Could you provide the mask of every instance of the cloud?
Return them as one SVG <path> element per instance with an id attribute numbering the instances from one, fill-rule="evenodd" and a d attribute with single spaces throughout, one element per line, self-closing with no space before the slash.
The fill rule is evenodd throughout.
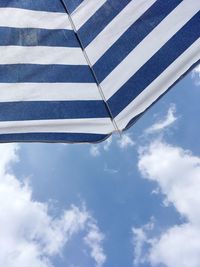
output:
<path id="1" fill-rule="evenodd" d="M 134 248 L 134 260 L 133 262 L 134 266 L 138 266 L 141 264 L 145 263 L 147 260 L 144 255 L 144 246 L 147 244 L 151 244 L 152 240 L 147 237 L 147 232 L 151 231 L 154 227 L 154 218 L 151 218 L 151 221 L 147 224 L 143 226 L 138 228 L 134 227 L 132 229 L 133 238 L 132 241 Z"/>
<path id="2" fill-rule="evenodd" d="M 151 241 L 151 247 L 146 253 L 145 258 L 154 266 L 161 266 L 158 264 L 163 264 L 168 267 L 200 267 L 200 193 L 200 157 L 194 156 L 191 152 L 175 146 L 170 145 L 162 141 L 155 141 L 144 149 L 140 150 L 138 166 L 141 173 L 144 178 L 157 182 L 158 186 L 165 197 L 164 204 L 167 205 L 174 205 L 177 211 L 184 219 L 185 223 L 171 227 L 153 240 L 146 237 L 144 241 L 147 243 Z"/>
<path id="3" fill-rule="evenodd" d="M 102 238 L 86 244 L 88 248 L 91 252 L 91 256 L 96 263 L 96 266 L 102 266 L 106 259 L 103 251 L 102 244 L 104 236 L 100 231 L 96 222 L 84 206 L 80 208 L 72 205 L 69 209 L 63 210 L 62 214 L 58 217 L 53 217 L 48 213 L 49 205 L 32 199 L 32 191 L 28 183 L 23 183 L 18 180 L 11 171 L 11 163 L 18 160 L 17 154 L 18 146 L 11 144 L 0 146 L 0 151 L 1 155 L 0 162 L 0 235 L 0 266 L 13 267 L 29 266 L 30 267 L 53 267 L 51 260 L 53 256 L 59 256 L 62 252 L 64 247 L 73 237 L 73 236 L 82 232 L 86 238 L 91 235 L 95 231 Z M 99 251 L 98 258 L 93 250 Z"/>
<path id="4" fill-rule="evenodd" d="M 119 172 L 119 170 L 118 169 L 110 168 L 106 165 L 108 164 L 105 164 L 104 169 L 104 171 L 111 174 L 115 174 Z"/>
<path id="5" fill-rule="evenodd" d="M 160 239 L 156 240 L 153 245 L 150 252 L 149 259 L 153 266 L 160 266 L 160 262 L 170 267 L 200 267 L 200 228 L 190 223 L 172 227 L 167 231 L 161 235 Z"/>
<path id="6" fill-rule="evenodd" d="M 96 157 L 100 156 L 101 152 L 100 154 L 100 147 L 96 145 L 91 145 L 90 150 L 90 152 L 91 156 Z"/>
<path id="7" fill-rule="evenodd" d="M 194 80 L 196 85 L 199 86 L 200 84 L 200 65 L 199 65 L 195 68 L 194 69 L 192 72 L 192 77 Z"/>
<path id="8" fill-rule="evenodd" d="M 165 129 L 173 124 L 177 119 L 176 115 L 175 117 L 176 108 L 174 104 L 171 104 L 170 108 L 168 110 L 166 117 L 162 120 L 159 121 L 151 126 L 150 128 L 146 129 L 145 133 L 147 134 L 151 134 L 156 133 Z"/>
<path id="9" fill-rule="evenodd" d="M 107 151 L 109 150 L 112 143 L 112 136 L 110 136 L 103 144 L 103 148 L 106 152 Z"/>
<path id="10" fill-rule="evenodd" d="M 135 143 L 130 136 L 131 135 L 125 134 L 123 133 L 121 137 L 117 142 L 118 146 L 122 149 L 124 149 L 128 147 L 131 147 L 135 145 Z"/>
<path id="11" fill-rule="evenodd" d="M 107 139 L 101 144 L 95 145 L 91 145 L 90 150 L 90 155 L 94 157 L 96 157 L 100 156 L 102 151 L 107 151 L 105 152 L 109 151 L 110 147 L 112 143 L 112 136 Z"/>
<path id="12" fill-rule="evenodd" d="M 200 158 L 192 155 L 191 152 L 183 150 L 182 148 L 172 146 L 161 141 L 155 141 L 149 146 L 147 150 L 140 155 L 139 168 L 144 177 L 157 182 L 162 192 L 165 196 L 167 201 L 173 204 L 179 213 L 180 213 L 193 222 L 200 223 L 200 196 L 198 193 L 200 189 Z"/>
<path id="13" fill-rule="evenodd" d="M 97 267 L 99 267 L 103 265 L 105 263 L 106 259 L 106 255 L 105 255 L 102 247 L 102 243 L 105 237 L 99 230 L 99 229 L 96 224 L 96 222 L 91 220 L 89 224 L 88 223 L 89 229 L 90 229 L 88 233 L 85 237 L 84 240 L 85 242 L 91 250 L 91 256 L 95 261 L 97 263 Z"/>

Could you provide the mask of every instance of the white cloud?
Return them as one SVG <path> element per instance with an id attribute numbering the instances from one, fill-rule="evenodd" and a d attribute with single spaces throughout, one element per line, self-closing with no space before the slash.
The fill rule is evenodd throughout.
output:
<path id="1" fill-rule="evenodd" d="M 99 267 L 103 265 L 104 264 L 106 260 L 106 256 L 105 255 L 102 247 L 102 243 L 105 237 L 99 230 L 96 223 L 91 220 L 88 226 L 89 226 L 89 230 L 90 229 L 88 233 L 84 239 L 86 244 L 88 245 L 91 250 L 91 256 L 95 261 L 97 263 L 97 267 Z"/>
<path id="2" fill-rule="evenodd" d="M 173 204 L 178 211 L 192 222 L 200 223 L 200 195 L 197 193 L 200 192 L 200 158 L 192 155 L 191 152 L 186 151 L 178 147 L 174 147 L 161 141 L 157 141 L 152 143 L 148 149 L 140 155 L 139 168 L 142 173 L 145 177 L 158 183 L 163 194 L 165 195 L 168 202 Z"/>
<path id="3" fill-rule="evenodd" d="M 100 154 L 100 147 L 97 145 L 91 145 L 90 150 L 90 152 L 91 156 L 96 157 L 98 157 Z"/>
<path id="4" fill-rule="evenodd" d="M 156 237 L 148 252 L 148 261 L 154 266 L 161 264 L 163 264 L 168 267 L 200 267 L 200 193 L 200 157 L 195 156 L 190 152 L 178 147 L 172 146 L 161 141 L 154 141 L 150 146 L 140 152 L 138 167 L 144 178 L 157 182 L 161 191 L 165 197 L 164 203 L 173 204 L 179 214 L 184 217 L 186 222 L 180 225 L 176 225 L 170 228 L 158 237 Z M 147 237 L 144 242 L 150 241 Z"/>
<path id="5" fill-rule="evenodd" d="M 112 136 L 110 136 L 103 144 L 103 148 L 106 152 L 107 151 L 109 150 L 112 143 Z"/>
<path id="6" fill-rule="evenodd" d="M 200 84 L 200 65 L 198 65 L 192 72 L 192 77 L 194 80 L 196 85 L 199 86 Z"/>
<path id="7" fill-rule="evenodd" d="M 134 263 L 133 261 L 134 266 L 138 266 L 143 263 L 144 263 L 146 259 L 143 256 L 143 247 L 148 241 L 148 239 L 144 230 L 143 227 L 139 228 L 137 228 L 133 227 L 132 230 L 133 237 L 134 255 Z"/>
<path id="8" fill-rule="evenodd" d="M 145 133 L 148 134 L 156 133 L 165 129 L 173 124 L 177 119 L 176 115 L 175 117 L 176 108 L 174 104 L 172 104 L 169 109 L 166 116 L 163 120 L 161 120 L 151 126 L 150 128 L 146 129 Z"/>
<path id="9" fill-rule="evenodd" d="M 130 136 L 130 135 L 122 133 L 122 134 L 121 138 L 117 141 L 118 146 L 122 149 L 126 149 L 125 148 L 134 146 L 135 144 L 131 137 Z"/>
<path id="10" fill-rule="evenodd" d="M 106 165 L 104 167 L 104 171 L 111 174 L 115 174 L 119 172 L 119 170 L 118 169 L 110 168 Z"/>
<path id="11" fill-rule="evenodd" d="M 106 257 L 103 252 L 102 243 L 104 236 L 100 231 L 95 221 L 85 207 L 81 208 L 72 205 L 68 210 L 64 210 L 61 216 L 57 218 L 50 216 L 48 212 L 49 207 L 47 203 L 43 203 L 33 200 L 31 188 L 28 184 L 21 183 L 11 172 L 11 162 L 17 160 L 17 146 L 12 144 L 0 146 L 0 152 L 1 156 L 0 161 L 0 244 L 0 266 L 13 267 L 29 266 L 30 267 L 53 267 L 51 260 L 51 256 L 59 256 L 67 242 L 69 242 L 74 235 L 82 231 L 87 238 L 93 233 L 95 228 L 97 233 L 103 238 L 97 239 L 94 243 L 86 244 L 91 251 L 91 255 L 98 267 L 102 265 L 105 261 Z M 98 247 L 99 255 L 99 259 L 93 251 Z"/>
<path id="12" fill-rule="evenodd" d="M 135 227 L 132 228 L 133 239 L 132 241 L 134 248 L 134 260 L 133 262 L 134 266 L 138 266 L 141 264 L 145 263 L 147 260 L 144 253 L 144 246 L 147 244 L 151 244 L 152 241 L 147 237 L 147 232 L 151 231 L 154 227 L 154 218 L 152 218 L 150 222 L 142 227 L 137 228 Z"/>
<path id="13" fill-rule="evenodd" d="M 185 223 L 185 224 L 173 227 L 161 235 L 159 239 L 155 241 L 150 251 L 149 255 L 149 259 L 153 266 L 159 265 L 162 263 L 169 267 L 200 267 L 200 228 L 190 223 Z"/>
<path id="14" fill-rule="evenodd" d="M 91 144 L 90 149 L 89 151 L 91 156 L 96 157 L 100 156 L 102 151 L 109 151 L 110 147 L 112 143 L 112 136 L 110 137 L 103 142 L 102 144 L 92 145 Z"/>

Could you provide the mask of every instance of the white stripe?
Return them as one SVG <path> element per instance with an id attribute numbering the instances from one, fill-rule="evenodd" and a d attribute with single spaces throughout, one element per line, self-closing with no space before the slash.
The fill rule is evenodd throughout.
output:
<path id="1" fill-rule="evenodd" d="M 184 1 L 164 20 L 138 45 L 104 80 L 101 84 L 106 99 L 108 99 L 128 81 L 130 77 L 134 75 L 161 47 L 176 33 L 199 11 L 200 5 L 200 1 L 194 2 L 190 0 Z"/>
<path id="2" fill-rule="evenodd" d="M 51 47 L 35 46 L 31 47 L 19 46 L 0 46 L 0 64 L 20 64 L 18 63 L 25 64 L 54 64 L 77 65 L 87 65 L 87 63 L 81 49 L 80 48 L 62 47 Z"/>
<path id="3" fill-rule="evenodd" d="M 86 51 L 90 59 L 91 65 L 95 64 L 98 59 L 111 47 L 128 28 L 147 10 L 156 0 L 144 0 L 136 1 L 138 0 L 134 1 L 131 1 L 104 29 L 86 48 Z"/>
<path id="4" fill-rule="evenodd" d="M 43 133 L 47 132 L 56 133 L 78 133 L 105 134 L 109 134 L 114 131 L 114 129 L 110 118 L 94 118 L 92 119 L 74 119 L 52 120 L 40 120 L 20 121 L 0 122 L 0 134 L 24 133 Z"/>
<path id="5" fill-rule="evenodd" d="M 77 30 L 79 30 L 83 25 L 85 23 L 93 16 L 96 12 L 107 0 L 84 0 L 72 14 L 73 21 L 75 25 Z"/>
<path id="6" fill-rule="evenodd" d="M 98 91 L 97 85 L 94 83 L 0 83 L 0 102 L 5 102 L 28 101 L 62 101 L 67 100 L 65 101 L 82 100 L 102 100 Z"/>
<path id="7" fill-rule="evenodd" d="M 200 38 L 186 51 L 175 61 L 155 80 L 136 98 L 118 115 L 115 119 L 119 128 L 120 129 L 124 129 L 130 121 L 130 120 L 143 112 L 152 104 L 171 86 L 194 64 L 199 60 L 200 56 Z"/>
<path id="8" fill-rule="evenodd" d="M 34 11 L 22 9 L 14 8 L 0 8 L 0 23 L 1 27 L 5 27 L 26 28 L 34 28 L 55 29 L 72 29 L 69 21 L 68 16 L 66 13 L 49 12 L 38 11 Z"/>

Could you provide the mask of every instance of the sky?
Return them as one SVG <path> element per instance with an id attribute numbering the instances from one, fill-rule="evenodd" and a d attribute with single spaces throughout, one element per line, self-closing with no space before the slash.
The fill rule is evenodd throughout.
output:
<path id="1" fill-rule="evenodd" d="M 199 141 L 200 131 L 199 117 L 200 113 L 200 67 L 197 67 L 183 79 L 141 117 L 136 124 L 120 136 L 117 134 L 102 143 L 93 145 L 87 144 L 4 144 L 0 146 L 0 266 L 13 267 L 121 267 L 200 267 L 200 145 Z"/>

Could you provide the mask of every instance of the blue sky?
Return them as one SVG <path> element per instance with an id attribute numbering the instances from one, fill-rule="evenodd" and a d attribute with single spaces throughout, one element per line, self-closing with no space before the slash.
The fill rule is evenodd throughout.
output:
<path id="1" fill-rule="evenodd" d="M 189 74 L 149 110 L 131 129 L 121 136 L 116 135 L 101 144 L 93 145 L 86 144 L 78 145 L 50 144 L 8 144 L 0 146 L 1 155 L 0 166 L 0 230 L 1 241 L 0 265 L 10 267 L 32 266 L 37 267 L 87 267 L 100 266 L 110 267 L 135 266 L 200 267 L 200 214 L 199 210 L 200 200 L 200 147 L 199 143 L 200 127 L 199 121 L 200 111 L 199 101 L 200 97 L 199 76 L 200 70 L 198 66 L 194 72 Z"/>

